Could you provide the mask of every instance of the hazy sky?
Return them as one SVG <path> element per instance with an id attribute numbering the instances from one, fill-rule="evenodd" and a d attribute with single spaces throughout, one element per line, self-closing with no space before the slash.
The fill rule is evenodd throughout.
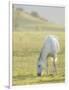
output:
<path id="1" fill-rule="evenodd" d="M 16 3 L 15 7 L 19 7 L 24 9 L 25 11 L 29 12 L 34 11 L 38 12 L 38 14 L 42 17 L 46 19 L 48 19 L 48 21 L 53 22 L 55 23 L 64 25 L 65 23 L 65 8 L 63 7 L 58 7 L 52 6 L 54 7 L 50 6 L 52 7 L 48 6 L 39 6 L 35 5 L 37 6 L 33 5 L 27 5 L 19 4 L 21 5 L 17 4 Z"/>

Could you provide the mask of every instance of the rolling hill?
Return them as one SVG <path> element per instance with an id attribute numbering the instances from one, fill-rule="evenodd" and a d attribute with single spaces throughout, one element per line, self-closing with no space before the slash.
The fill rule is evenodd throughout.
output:
<path id="1" fill-rule="evenodd" d="M 13 21 L 13 28 L 15 32 L 15 30 L 18 31 L 16 30 L 20 31 L 21 29 L 21 31 L 28 30 L 37 30 L 35 31 L 40 30 L 62 30 L 65 28 L 63 26 L 52 23 L 42 19 L 39 17 L 35 17 L 28 13 L 24 11 L 14 10 L 13 8 L 13 17 L 12 15 Z"/>

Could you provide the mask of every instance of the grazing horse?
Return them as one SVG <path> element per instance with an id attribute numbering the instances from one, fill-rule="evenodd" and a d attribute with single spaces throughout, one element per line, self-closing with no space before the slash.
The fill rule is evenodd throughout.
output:
<path id="1" fill-rule="evenodd" d="M 48 76 L 48 57 L 51 57 L 52 58 L 53 66 L 53 73 L 56 72 L 56 67 L 57 53 L 59 52 L 60 48 L 58 38 L 57 40 L 54 36 L 50 35 L 51 36 L 48 36 L 44 43 L 43 47 L 42 47 L 38 61 L 37 66 L 37 75 L 40 76 L 41 76 L 42 70 L 42 66 L 45 62 L 46 64 L 46 68 L 47 74 Z"/>

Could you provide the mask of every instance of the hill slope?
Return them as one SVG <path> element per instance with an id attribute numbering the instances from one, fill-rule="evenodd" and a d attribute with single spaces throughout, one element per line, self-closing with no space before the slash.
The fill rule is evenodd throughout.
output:
<path id="1" fill-rule="evenodd" d="M 64 28 L 65 27 L 52 23 L 51 23 L 47 21 L 43 20 L 38 17 L 35 17 L 28 13 L 24 11 L 14 10 L 13 11 L 13 26 L 14 30 L 22 30 L 20 31 L 25 30 L 63 30 Z"/>

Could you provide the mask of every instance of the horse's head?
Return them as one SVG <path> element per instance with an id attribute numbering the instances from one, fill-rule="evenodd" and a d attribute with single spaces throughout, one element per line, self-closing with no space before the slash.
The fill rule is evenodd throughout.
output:
<path id="1" fill-rule="evenodd" d="M 42 70 L 42 66 L 38 64 L 37 69 L 37 75 L 40 76 L 41 76 Z"/>

